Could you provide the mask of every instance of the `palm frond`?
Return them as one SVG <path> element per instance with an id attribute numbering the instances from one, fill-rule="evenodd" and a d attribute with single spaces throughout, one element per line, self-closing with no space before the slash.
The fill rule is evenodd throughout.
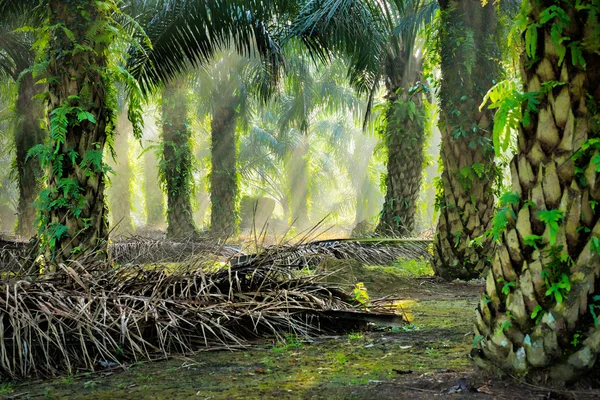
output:
<path id="1" fill-rule="evenodd" d="M 288 37 L 297 37 L 301 39 L 308 49 L 312 57 L 328 61 L 333 53 L 344 54 L 350 58 L 349 78 L 353 85 L 361 92 L 367 92 L 373 85 L 378 73 L 382 51 L 386 42 L 385 38 L 376 22 L 377 16 L 369 2 L 358 0 L 313 0 L 307 2 L 289 28 Z"/>
<path id="2" fill-rule="evenodd" d="M 156 2 L 156 11 L 151 19 L 142 23 L 153 46 L 143 45 L 143 50 L 133 50 L 129 62 L 129 68 L 140 83 L 143 91 L 147 93 L 155 86 L 177 75 L 191 65 L 195 67 L 208 61 L 217 50 L 233 46 L 239 53 L 250 56 L 256 54 L 260 55 L 273 78 L 277 77 L 281 61 L 279 45 L 269 24 L 277 11 L 282 8 L 276 3 L 286 3 L 277 1 L 239 0 L 228 1 L 222 0 L 197 1 L 189 0 L 164 0 Z"/>
<path id="3" fill-rule="evenodd" d="M 436 13 L 439 8 L 438 2 L 434 0 L 408 0 L 398 19 L 397 24 L 394 30 L 394 34 L 400 36 L 404 45 L 404 51 L 408 54 L 412 54 L 417 36 L 420 30 L 425 26 L 431 24 Z"/>

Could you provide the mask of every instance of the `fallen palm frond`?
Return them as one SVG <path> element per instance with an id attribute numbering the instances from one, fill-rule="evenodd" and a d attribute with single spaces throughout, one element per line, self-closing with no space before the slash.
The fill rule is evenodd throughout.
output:
<path id="1" fill-rule="evenodd" d="M 379 265 L 389 264 L 400 258 L 407 259 L 431 259 L 431 253 L 427 250 L 433 241 L 426 239 L 386 239 L 371 238 L 367 239 L 337 239 L 285 245 L 269 246 L 258 254 L 234 256 L 230 262 L 234 265 L 269 265 L 302 267 L 319 265 L 325 258 L 354 259 L 364 264 Z"/>
<path id="2" fill-rule="evenodd" d="M 298 266 L 317 265 L 325 258 L 354 259 L 365 264 L 380 265 L 388 264 L 400 258 L 409 259 L 428 259 L 432 256 L 428 249 L 432 242 L 428 239 L 377 239 L 334 239 L 309 242 L 303 239 L 297 244 L 280 244 L 261 250 L 259 254 L 245 255 L 235 247 L 218 243 L 213 238 L 195 238 L 177 242 L 152 239 L 136 236 L 132 236 L 121 242 L 111 243 L 109 247 L 112 259 L 119 264 L 132 263 L 136 264 L 170 262 L 187 262 L 209 254 L 216 255 L 224 259 L 231 259 L 232 264 L 242 264 L 250 262 L 263 265 Z M 26 241 L 0 240 L 0 271 L 18 271 L 31 252 Z"/>
<path id="3" fill-rule="evenodd" d="M 204 258 L 208 255 L 215 255 L 227 259 L 241 253 L 236 247 L 221 244 L 210 238 L 193 238 L 176 242 L 152 239 L 138 236 L 132 236 L 123 241 L 109 244 L 109 250 L 112 260 L 118 264 L 137 264 L 169 262 L 173 263 L 193 261 L 199 258 Z M 32 248 L 28 242 L 17 240 L 6 240 L 0 239 L 0 271 L 19 271 L 33 253 Z"/>
<path id="4" fill-rule="evenodd" d="M 115 262 L 120 264 L 135 263 L 135 264 L 169 262 L 180 262 L 189 261 L 199 257 L 204 257 L 208 254 L 217 255 L 227 259 L 241 252 L 234 247 L 219 243 L 212 238 L 200 238 L 196 237 L 178 241 L 177 242 L 171 241 L 152 239 L 139 236 L 132 236 L 122 241 L 110 244 L 109 249 L 112 258 Z"/>
<path id="5" fill-rule="evenodd" d="M 16 240 L 8 240 L 0 238 L 0 271 L 19 271 L 31 252 L 27 242 Z"/>
<path id="6" fill-rule="evenodd" d="M 360 319 L 361 312 L 349 300 L 349 296 L 335 287 L 327 287 L 318 282 L 319 276 L 299 276 L 288 268 L 240 265 L 205 274 L 200 268 L 172 270 L 165 268 L 150 269 L 131 266 L 108 270 L 91 271 L 89 265 L 85 269 L 74 261 L 70 266 L 60 265 L 57 272 L 34 279 L 2 281 L 0 300 L 0 376 L 11 379 L 97 369 L 103 366 L 197 351 L 202 348 L 247 346 L 249 339 L 268 335 L 280 338 L 288 334 L 309 335 L 344 325 L 344 321 Z M 388 310 L 370 310 L 371 315 L 378 312 L 397 318 Z"/>

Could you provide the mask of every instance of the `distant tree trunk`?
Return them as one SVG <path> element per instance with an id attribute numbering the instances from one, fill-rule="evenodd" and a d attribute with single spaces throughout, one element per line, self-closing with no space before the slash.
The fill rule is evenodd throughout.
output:
<path id="1" fill-rule="evenodd" d="M 408 94 L 409 88 L 413 86 L 419 78 L 420 74 L 420 61 L 411 59 L 415 65 L 406 65 L 405 57 L 401 56 L 394 59 L 388 59 L 387 96 L 388 110 L 386 116 L 387 123 L 384 140 L 388 154 L 386 186 L 386 194 L 378 225 L 376 230 L 379 234 L 393 236 L 411 236 L 415 228 L 416 208 L 421 186 L 424 155 L 425 134 L 424 129 L 425 116 L 422 93 Z"/>
<path id="2" fill-rule="evenodd" d="M 237 159 L 236 123 L 237 113 L 235 107 L 237 100 L 230 99 L 226 101 L 218 101 L 214 109 L 211 124 L 211 158 L 212 168 L 210 177 L 211 221 L 211 233 L 224 238 L 234 235 L 238 229 L 238 211 L 236 205 L 238 196 Z"/>
<path id="3" fill-rule="evenodd" d="M 289 209 L 291 213 L 291 221 L 293 225 L 300 229 L 306 229 L 310 224 L 308 213 L 308 200 L 310 192 L 309 183 L 309 169 L 308 158 L 309 144 L 307 136 L 303 136 L 301 146 L 292 150 L 286 165 L 288 177 L 290 197 L 290 204 Z"/>
<path id="4" fill-rule="evenodd" d="M 595 208 L 600 200 L 600 179 L 597 160 L 600 153 L 600 73 L 599 7 L 597 2 L 560 3 L 559 9 L 567 18 L 543 21 L 544 12 L 557 4 L 553 1 L 529 1 L 528 26 L 537 28 L 536 40 L 526 39 L 528 52 L 521 56 L 521 69 L 525 92 L 539 101 L 527 125 L 521 124 L 518 137 L 518 153 L 511 162 L 512 192 L 518 194 L 500 210 L 507 218 L 507 228 L 501 232 L 483 295 L 476 313 L 475 348 L 471 354 L 479 366 L 496 371 L 498 367 L 509 373 L 539 382 L 558 383 L 576 380 L 597 369 L 600 352 L 600 302 L 598 298 L 600 291 L 600 214 Z M 558 24 L 562 26 L 562 38 L 555 35 Z M 531 108 L 526 100 L 522 110 Z M 561 46 L 565 59 L 560 59 Z"/>
<path id="5" fill-rule="evenodd" d="M 111 180 L 111 185 L 109 190 L 110 202 L 110 210 L 112 217 L 112 222 L 115 227 L 116 233 L 125 234 L 133 232 L 133 228 L 131 214 L 131 192 L 130 188 L 132 177 L 132 166 L 129 159 L 129 143 L 128 138 L 130 131 L 130 126 L 126 112 L 122 112 L 119 116 L 115 134 L 114 147 L 116 154 L 116 160 L 112 164 L 115 174 Z"/>
<path id="6" fill-rule="evenodd" d="M 107 8 L 100 8 L 93 2 L 80 0 L 67 2 L 59 0 L 49 0 L 50 18 L 49 60 L 47 74 L 49 78 L 49 128 L 51 139 L 51 154 L 47 155 L 49 159 L 48 184 L 42 200 L 43 215 L 41 241 L 41 247 L 48 259 L 58 263 L 84 256 L 94 256 L 95 261 L 108 258 L 108 225 L 104 191 L 105 186 L 103 152 L 107 136 L 107 126 L 115 117 L 106 102 L 107 89 L 110 84 L 107 80 L 107 46 L 112 39 L 110 31 L 101 27 L 107 20 Z M 80 43 L 86 43 L 82 49 Z"/>
<path id="7" fill-rule="evenodd" d="M 38 157 L 27 157 L 28 152 L 33 146 L 44 143 L 45 132 L 41 125 L 41 121 L 45 116 L 43 101 L 32 97 L 44 91 L 44 87 L 40 84 L 36 85 L 31 73 L 26 73 L 21 78 L 19 86 L 16 110 L 18 121 L 15 133 L 16 162 L 19 193 L 18 216 L 16 233 L 21 236 L 30 237 L 36 235 L 36 209 L 33 204 L 39 193 L 43 172 Z"/>
<path id="8" fill-rule="evenodd" d="M 192 159 L 189 124 L 187 118 L 188 96 L 184 79 L 179 79 L 167 84 L 164 90 L 162 101 L 163 123 L 163 132 L 162 141 L 163 149 L 162 174 L 167 192 L 167 237 L 171 239 L 180 239 L 192 237 L 196 232 L 191 205 L 192 185 Z"/>
<path id="9" fill-rule="evenodd" d="M 446 279 L 468 279 L 478 277 L 489 263 L 493 249 L 485 243 L 483 247 L 471 245 L 471 240 L 481 235 L 489 229 L 494 210 L 493 188 L 497 174 L 494 162 L 494 151 L 491 143 L 493 115 L 487 108 L 479 113 L 478 108 L 485 94 L 499 77 L 500 68 L 498 64 L 499 53 L 495 35 L 497 30 L 495 6 L 491 1 L 483 8 L 477 1 L 469 0 L 451 1 L 439 0 L 442 11 L 441 52 L 442 83 L 440 93 L 440 117 L 439 126 L 442 134 L 441 157 L 444 169 L 441 177 L 443 192 L 437 200 L 440 216 L 434 241 L 434 257 L 433 266 L 436 274 Z"/>
<path id="10" fill-rule="evenodd" d="M 152 151 L 146 151 L 143 158 L 144 164 L 144 187 L 146 218 L 146 225 L 149 227 L 155 227 L 163 225 L 165 221 L 163 194 L 159 184 L 159 168 L 156 154 Z"/>

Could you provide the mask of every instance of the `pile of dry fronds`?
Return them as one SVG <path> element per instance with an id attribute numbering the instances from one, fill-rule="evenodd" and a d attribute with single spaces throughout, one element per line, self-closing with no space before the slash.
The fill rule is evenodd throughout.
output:
<path id="1" fill-rule="evenodd" d="M 210 238 L 192 238 L 176 242 L 152 239 L 139 236 L 131 236 L 119 242 L 111 243 L 109 249 L 113 261 L 118 264 L 139 264 L 169 262 L 173 263 L 188 262 L 204 258 L 209 254 L 215 255 L 227 259 L 239 253 L 239 249 L 219 243 Z M 15 239 L 9 240 L 0 238 L 0 272 L 7 271 L 15 272 L 20 270 L 23 265 L 27 264 L 34 253 L 34 246 L 27 242 Z"/>
<path id="2" fill-rule="evenodd" d="M 200 268 L 170 270 L 165 268 L 147 269 L 132 266 L 93 272 L 74 262 L 69 266 L 60 266 L 57 272 L 34 279 L 4 280 L 0 300 L 0 377 L 9 378 L 50 375 L 62 372 L 73 373 L 79 370 L 93 370 L 107 365 L 166 356 L 175 353 L 191 353 L 202 348 L 246 346 L 249 340 L 264 335 L 281 337 L 289 333 L 308 336 L 326 327 L 336 327 L 339 321 L 332 321 L 338 310 L 342 319 L 356 310 L 344 293 L 333 287 L 325 287 L 316 276 L 300 276 L 289 269 L 264 265 L 252 267 L 241 265 L 206 273 Z"/>
<path id="3" fill-rule="evenodd" d="M 183 262 L 205 257 L 208 254 L 217 255 L 227 259 L 239 253 L 239 250 L 231 246 L 222 244 L 211 238 L 203 238 L 195 237 L 175 242 L 171 241 L 153 239 L 140 236 L 131 236 L 121 241 L 110 244 L 109 247 L 112 259 L 119 264 L 133 263 L 136 264 L 170 262 Z"/>
<path id="4" fill-rule="evenodd" d="M 369 239 L 337 239 L 307 242 L 302 242 L 294 244 L 279 245 L 268 247 L 257 254 L 234 256 L 230 262 L 234 265 L 275 265 L 283 267 L 296 267 L 314 266 L 319 265 L 325 258 L 354 259 L 364 264 L 377 265 L 388 265 L 400 258 L 407 259 L 427 259 L 431 258 L 429 247 L 433 241 L 426 239 Z"/>

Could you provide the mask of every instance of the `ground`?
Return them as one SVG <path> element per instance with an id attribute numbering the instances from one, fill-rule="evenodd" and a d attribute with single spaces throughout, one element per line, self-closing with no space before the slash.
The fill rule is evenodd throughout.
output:
<path id="1" fill-rule="evenodd" d="M 472 344 L 472 320 L 476 303 L 483 284 L 479 282 L 461 283 L 439 282 L 414 264 L 408 271 L 397 267 L 371 267 L 363 277 L 371 296 L 390 296 L 412 321 L 408 326 L 308 339 L 291 336 L 280 342 L 264 340 L 244 349 L 203 352 L 187 357 L 176 357 L 166 360 L 133 364 L 126 367 L 114 367 L 94 373 L 86 373 L 47 380 L 13 383 L 7 382 L 0 386 L 0 394 L 6 398 L 105 399 L 178 399 L 182 398 L 223 399 L 426 399 L 438 397 L 453 399 L 488 399 L 593 398 L 572 392 L 551 392 L 509 380 L 490 380 L 474 369 L 467 356 Z"/>

